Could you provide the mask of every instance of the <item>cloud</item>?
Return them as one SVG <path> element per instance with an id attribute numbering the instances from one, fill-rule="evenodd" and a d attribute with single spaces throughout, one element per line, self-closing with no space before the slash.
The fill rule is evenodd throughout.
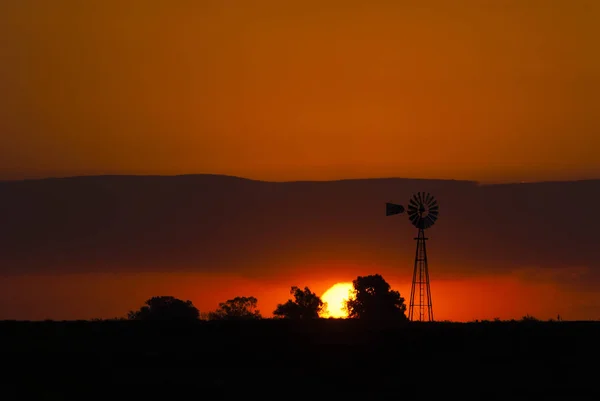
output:
<path id="1" fill-rule="evenodd" d="M 413 263 L 416 230 L 404 215 L 385 217 L 384 202 L 405 203 L 415 191 L 430 191 L 440 201 L 440 218 L 434 227 L 427 231 L 430 263 L 435 265 L 437 278 L 485 275 L 535 267 L 550 275 L 565 269 L 566 277 L 582 268 L 586 277 L 595 276 L 600 267 L 600 251 L 597 246 L 600 212 L 593 206 L 600 203 L 600 181 L 592 181 L 482 186 L 473 182 L 453 181 L 386 179 L 275 183 L 254 181 L 230 177 L 205 175 L 161 177 L 145 176 L 109 176 L 5 182 L 0 183 L 0 210 L 4 210 L 0 233 L 0 265 L 5 273 L 48 272 L 95 272 L 194 271 L 235 274 L 249 277 L 286 275 L 290 273 L 371 269 L 393 269 Z"/>

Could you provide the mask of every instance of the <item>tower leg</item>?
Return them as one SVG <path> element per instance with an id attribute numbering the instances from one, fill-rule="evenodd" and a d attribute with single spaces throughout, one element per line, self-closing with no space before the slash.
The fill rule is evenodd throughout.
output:
<path id="1" fill-rule="evenodd" d="M 422 246 L 423 248 L 423 258 L 422 262 L 425 275 L 426 294 L 426 298 L 427 320 L 433 322 L 434 318 L 432 306 L 432 301 L 430 285 L 429 273 L 428 268 L 428 264 L 425 239 L 424 237 Z"/>
<path id="2" fill-rule="evenodd" d="M 414 265 L 410 296 L 409 305 L 408 315 L 409 321 L 414 321 L 414 309 L 415 303 L 414 301 L 416 285 L 418 281 L 417 279 L 418 271 L 418 263 L 417 263 L 419 252 L 419 247 L 417 244 L 417 249 L 415 257 L 415 261 Z"/>
<path id="3" fill-rule="evenodd" d="M 430 286 L 426 248 L 426 239 L 423 229 L 419 229 L 417 238 L 415 238 L 417 243 L 412 282 L 408 317 L 410 321 L 415 321 L 415 313 L 414 308 L 418 307 L 418 321 L 434 321 L 433 317 L 432 302 Z M 417 288 L 419 293 L 417 303 L 415 303 L 415 295 Z"/>

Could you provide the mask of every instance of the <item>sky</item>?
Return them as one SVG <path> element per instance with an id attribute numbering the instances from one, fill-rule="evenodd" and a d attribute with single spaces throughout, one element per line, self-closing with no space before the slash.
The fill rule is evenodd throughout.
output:
<path id="1" fill-rule="evenodd" d="M 238 296 L 255 296 L 262 314 L 269 317 L 277 304 L 288 301 L 290 286 L 308 287 L 319 296 L 336 283 L 350 282 L 358 276 L 380 274 L 408 301 L 415 254 L 415 229 L 406 215 L 385 216 L 385 201 L 406 204 L 415 191 L 430 191 L 440 204 L 439 220 L 426 232 L 429 268 L 436 320 L 470 321 L 476 319 L 519 319 L 528 314 L 544 320 L 560 316 L 567 320 L 600 319 L 600 252 L 597 229 L 600 225 L 600 209 L 589 206 L 600 204 L 600 180 L 499 185 L 481 185 L 468 181 L 384 179 L 273 183 L 222 176 L 186 176 L 111 176 L 0 182 L 0 210 L 4 211 L 0 228 L 0 319 L 81 319 L 122 317 L 152 296 L 169 295 L 191 300 L 204 314 L 217 308 L 219 303 Z"/>
<path id="2" fill-rule="evenodd" d="M 24 0 L 1 3 L 0 16 L 0 179 L 99 174 L 162 174 L 215 173 L 270 180 L 361 178 L 390 176 L 505 181 L 594 178 L 600 176 L 599 131 L 600 52 L 598 48 L 600 5 L 597 1 L 419 1 L 241 1 L 109 1 L 97 2 Z"/>
<path id="3" fill-rule="evenodd" d="M 189 174 L 222 174 L 269 181 L 328 180 L 347 178 L 401 177 L 470 180 L 487 183 L 596 179 L 600 177 L 600 99 L 599 2 L 593 0 L 416 1 L 303 0 L 225 1 L 127 1 L 23 0 L 0 2 L 0 180 L 109 174 L 166 175 Z M 382 273 L 408 299 L 409 275 L 396 273 L 397 259 L 374 265 L 363 260 L 377 248 L 371 248 L 363 255 L 343 257 L 354 248 L 336 244 L 339 255 L 301 259 L 302 246 L 290 250 L 295 257 L 282 275 L 201 270 L 180 266 L 169 271 L 139 268 L 140 261 L 127 254 L 128 264 L 107 268 L 71 265 L 52 269 L 38 265 L 21 272 L 19 263 L 6 267 L 0 297 L 0 318 L 83 318 L 120 316 L 161 292 L 192 299 L 204 312 L 231 296 L 261 294 L 265 313 L 287 299 L 290 285 L 309 286 L 320 294 L 336 282 L 348 282 L 360 274 Z M 567 308 L 573 318 L 597 318 L 600 299 L 576 286 L 562 286 L 571 275 L 586 277 L 597 261 L 589 256 L 592 264 L 537 270 L 536 263 L 492 273 L 492 258 L 463 267 L 459 259 L 445 265 L 453 273 L 439 277 L 440 319 L 518 318 L 527 313 L 549 318 Z M 107 236 L 119 227 L 103 228 L 104 233 L 76 226 L 62 238 L 60 260 L 83 241 L 79 237 Z M 509 311 L 497 302 L 501 294 L 523 292 L 539 301 L 526 309 L 521 298 Z M 29 232 L 37 229 L 30 225 L 17 230 L 24 240 L 14 246 L 31 246 Z M 49 224 L 59 193 L 51 194 L 44 221 Z M 15 257 L 7 247 L 0 250 L 4 262 Z M 570 307 L 561 307 L 559 299 L 568 299 Z M 167 250 L 155 257 L 175 257 Z M 540 299 L 554 300 L 548 308 Z M 508 253 L 518 256 L 519 245 Z M 255 294 L 239 294 L 241 287 Z M 457 310 L 466 301 L 471 308 Z M 145 239 L 142 230 L 132 234 Z M 286 241 L 284 235 L 269 240 Z"/>

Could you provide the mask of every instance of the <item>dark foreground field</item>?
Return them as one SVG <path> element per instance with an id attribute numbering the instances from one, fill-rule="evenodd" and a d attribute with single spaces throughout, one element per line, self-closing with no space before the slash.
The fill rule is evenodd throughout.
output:
<path id="1" fill-rule="evenodd" d="M 200 322 L 186 325 L 120 321 L 96 322 L 0 322 L 0 340 L 2 366 L 0 399 L 86 399 L 127 400 L 150 399 L 168 400 L 179 399 L 217 400 L 222 399 L 333 400 L 437 400 L 600 399 L 598 358 L 599 354 L 600 322 L 531 322 L 455 324 L 451 323 L 411 324 L 395 327 L 376 327 L 356 321 L 317 321 L 303 324 L 286 321 L 265 320 L 254 322 Z"/>

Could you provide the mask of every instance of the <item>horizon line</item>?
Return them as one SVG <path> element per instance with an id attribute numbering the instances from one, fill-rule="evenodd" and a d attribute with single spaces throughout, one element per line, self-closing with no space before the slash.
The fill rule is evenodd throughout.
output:
<path id="1" fill-rule="evenodd" d="M 193 177 L 209 176 L 235 179 L 267 183 L 321 183 L 347 181 L 389 180 L 424 181 L 441 181 L 471 183 L 483 186 L 488 185 L 540 184 L 541 183 L 567 183 L 591 181 L 600 181 L 600 177 L 596 178 L 568 179 L 526 180 L 487 180 L 465 179 L 439 178 L 408 177 L 394 176 L 380 176 L 356 178 L 305 179 L 287 180 L 270 180 L 246 177 L 228 174 L 208 173 L 185 173 L 183 174 L 97 174 L 63 175 L 8 179 L 0 179 L 0 183 L 53 180 L 93 178 L 114 177 L 127 177 L 131 178 L 135 177 L 158 178 Z"/>

